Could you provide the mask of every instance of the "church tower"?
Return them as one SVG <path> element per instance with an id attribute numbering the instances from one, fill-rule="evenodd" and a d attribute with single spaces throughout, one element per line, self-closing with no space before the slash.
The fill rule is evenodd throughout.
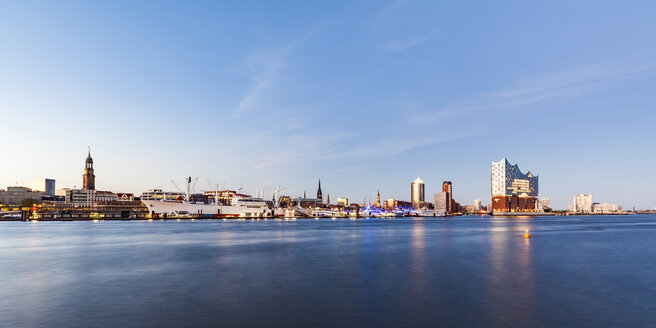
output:
<path id="1" fill-rule="evenodd" d="M 85 163 L 85 167 L 83 177 L 83 189 L 90 190 L 95 190 L 95 178 L 93 166 L 93 160 L 90 154 L 90 148 L 89 150 L 88 156 L 86 159 Z"/>
<path id="2" fill-rule="evenodd" d="M 318 203 L 322 203 L 323 201 L 322 197 L 322 193 L 320 179 L 319 180 L 318 189 L 316 199 Z"/>

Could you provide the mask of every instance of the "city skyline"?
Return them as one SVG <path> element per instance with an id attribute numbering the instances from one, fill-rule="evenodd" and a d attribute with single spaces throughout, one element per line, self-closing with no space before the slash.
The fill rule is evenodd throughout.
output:
<path id="1" fill-rule="evenodd" d="M 199 188 L 207 188 L 205 179 L 233 188 L 243 185 L 249 191 L 281 185 L 291 197 L 314 191 L 319 177 L 325 193 L 359 202 L 377 197 L 411 200 L 406 187 L 419 174 L 424 181 L 427 201 L 441 190 L 443 180 L 454 182 L 454 198 L 465 204 L 489 199 L 490 162 L 506 157 L 540 174 L 540 197 L 550 197 L 554 208 L 567 208 L 576 194 L 594 194 L 597 201 L 617 203 L 626 208 L 655 208 L 652 186 L 656 179 L 650 172 L 656 161 L 652 146 L 656 78 L 653 3 L 636 6 L 590 2 L 535 4 L 511 3 L 478 5 L 407 2 L 329 3 L 310 8 L 296 3 L 260 4 L 257 11 L 249 4 L 87 3 L 75 1 L 43 4 L 5 3 L 0 14 L 0 38 L 6 50 L 0 56 L 0 111 L 9 137 L 1 141 L 6 153 L 0 163 L 0 189 L 36 177 L 57 179 L 57 187 L 82 187 L 80 172 L 88 145 L 92 146 L 97 189 L 140 193 L 157 186 L 175 191 L 169 180 L 181 181 L 185 176 L 200 176 Z"/>
<path id="2" fill-rule="evenodd" d="M 535 202 L 546 201 L 551 210 L 551 199 L 547 197 L 538 198 L 538 177 L 533 175 L 530 171 L 523 173 L 517 164 L 510 164 L 505 156 L 500 162 L 492 162 L 491 175 L 491 202 L 487 205 L 491 207 L 495 204 L 497 196 L 515 195 L 521 197 L 532 197 L 536 199 L 527 209 L 542 211 L 542 206 L 537 206 Z M 81 187 L 73 186 L 66 186 L 55 188 L 55 179 L 43 178 L 33 178 L 25 179 L 22 183 L 16 182 L 14 186 L 26 187 L 34 191 L 44 192 L 44 195 L 55 196 L 55 190 L 68 193 L 72 190 L 84 191 L 86 190 L 95 191 L 95 176 L 93 167 L 94 163 L 91 153 L 91 146 L 84 161 L 84 170 Z M 455 204 L 461 205 L 452 198 L 452 181 L 443 181 L 441 192 L 435 193 L 433 203 L 425 201 L 425 184 L 419 176 L 411 182 L 410 200 L 409 204 L 416 208 L 424 208 L 426 204 L 443 206 L 447 214 L 455 213 Z M 189 183 L 187 193 L 197 193 L 225 191 L 236 191 L 249 194 L 243 185 L 234 188 L 225 184 L 212 184 L 210 179 L 206 180 L 209 188 L 197 187 L 199 177 L 190 177 L 185 177 L 185 183 Z M 142 194 L 151 194 L 154 190 L 158 190 L 182 195 L 186 193 L 174 180 L 170 180 L 170 184 L 176 189 L 168 189 L 158 186 L 142 191 L 129 191 L 128 193 L 112 190 L 98 192 L 102 195 L 115 193 L 121 197 L 125 195 L 138 196 Z M 281 189 L 280 185 L 271 187 L 271 190 L 257 189 L 252 193 L 256 196 L 267 200 L 267 191 L 277 202 L 276 197 L 295 198 L 307 200 L 306 190 L 302 191 L 304 196 L 285 194 L 286 188 Z M 375 204 L 380 207 L 382 206 L 380 190 L 376 191 L 376 201 L 370 198 L 364 197 L 361 203 L 355 199 L 354 203 L 367 204 Z M 325 202 L 323 201 L 321 185 L 321 181 L 319 177 L 315 203 L 330 204 L 329 192 Z M 610 208 L 617 211 L 617 205 L 606 203 L 592 203 L 590 194 L 589 205 L 615 206 Z M 569 205 L 567 210 L 576 212 L 580 212 L 579 205 Z M 480 199 L 476 199 L 469 206 L 478 207 L 482 205 Z M 388 200 L 405 201 L 404 197 L 389 197 Z M 579 197 L 585 195 L 576 195 L 573 202 L 576 204 Z M 591 206 L 586 212 L 592 212 Z M 556 208 L 554 210 L 566 210 Z"/>

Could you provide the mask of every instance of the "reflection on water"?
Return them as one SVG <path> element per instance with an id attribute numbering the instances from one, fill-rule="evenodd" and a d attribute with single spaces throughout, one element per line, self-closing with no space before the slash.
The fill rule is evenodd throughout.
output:
<path id="1" fill-rule="evenodd" d="M 410 273 L 411 291 L 414 296 L 413 299 L 423 300 L 428 298 L 426 285 L 428 282 L 426 268 L 426 255 L 425 226 L 423 222 L 416 222 L 412 224 L 411 233 L 411 256 Z"/>
<path id="2" fill-rule="evenodd" d="M 531 263 L 530 243 L 529 239 L 523 237 L 519 231 L 529 230 L 529 226 L 522 222 L 511 222 L 511 226 L 501 230 L 496 225 L 508 225 L 506 221 L 496 221 L 492 224 L 496 227 L 490 234 L 491 252 L 490 257 L 491 261 L 490 282 L 489 294 L 485 296 L 491 300 L 487 303 L 491 306 L 489 311 L 495 326 L 526 326 L 532 323 L 538 311 L 534 306 L 533 298 L 535 288 Z M 512 299 L 512 307 L 509 307 L 510 301 Z"/>
<path id="3" fill-rule="evenodd" d="M 656 241 L 656 216 L 594 217 L 518 219 L 479 217 L 350 220 L 346 219 L 225 221 L 81 222 L 0 223 L 0 327 L 62 327 L 81 326 L 160 327 L 199 326 L 253 327 L 364 326 L 388 327 L 409 326 L 518 327 L 531 326 L 584 327 L 615 326 L 651 326 L 656 320 Z M 526 228 L 534 237 L 530 239 L 520 237 Z"/>

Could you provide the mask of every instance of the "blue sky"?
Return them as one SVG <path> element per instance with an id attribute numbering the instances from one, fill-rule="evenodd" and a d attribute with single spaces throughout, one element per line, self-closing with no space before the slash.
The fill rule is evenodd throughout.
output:
<path id="1" fill-rule="evenodd" d="M 198 189 L 208 189 L 209 182 L 252 192 L 262 187 L 268 196 L 276 184 L 293 196 L 315 192 L 318 177 L 331 199 L 344 196 L 355 202 L 374 198 L 379 188 L 383 198 L 409 199 L 410 182 L 421 174 L 428 196 L 439 191 L 442 180 L 452 180 L 455 199 L 469 205 L 477 198 L 490 202 L 490 163 L 505 157 L 540 176 L 540 197 L 550 197 L 555 208 L 565 208 L 576 193 L 593 193 L 595 201 L 647 208 L 655 207 L 656 127 L 656 6 L 653 2 L 543 1 L 287 1 L 183 2 L 179 1 L 43 2 L 0 2 L 0 116 L 3 128 L 0 186 L 13 185 L 31 177 L 55 177 L 58 188 L 80 186 L 87 145 L 92 147 L 99 189 L 140 193 L 157 185 L 172 190 L 171 178 L 179 182 L 187 175 L 200 177 Z"/>

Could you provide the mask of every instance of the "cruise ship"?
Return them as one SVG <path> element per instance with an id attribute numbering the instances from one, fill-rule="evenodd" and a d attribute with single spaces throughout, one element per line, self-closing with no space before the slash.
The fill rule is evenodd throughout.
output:
<path id="1" fill-rule="evenodd" d="M 243 194 L 235 193 L 227 200 L 220 200 L 218 196 L 219 192 L 214 193 L 214 197 L 213 201 L 205 202 L 191 200 L 191 195 L 189 191 L 186 195 L 179 193 L 172 193 L 164 192 L 160 189 L 151 189 L 142 195 L 142 201 L 148 209 L 151 215 L 163 218 L 216 217 L 248 218 L 271 217 L 272 211 L 263 199 Z M 168 196 L 178 196 L 176 197 L 166 197 Z"/>

